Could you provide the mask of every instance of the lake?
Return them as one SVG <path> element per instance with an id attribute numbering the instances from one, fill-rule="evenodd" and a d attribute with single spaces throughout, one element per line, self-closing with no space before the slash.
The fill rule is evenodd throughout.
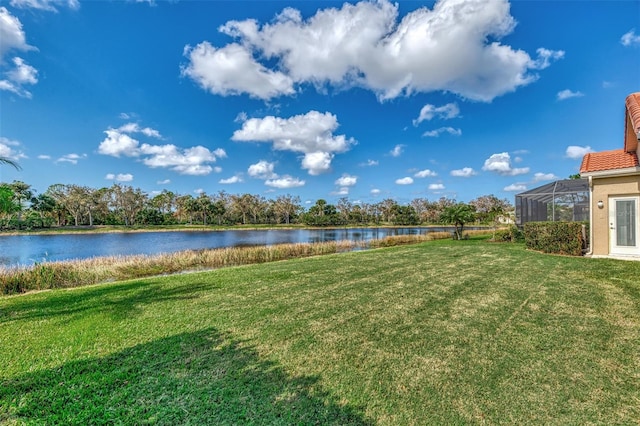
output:
<path id="1" fill-rule="evenodd" d="M 398 235 L 414 235 L 453 229 L 448 227 L 428 228 L 408 227 L 406 228 L 360 228 L 338 229 L 284 229 L 250 230 L 194 231 L 100 233 L 49 235 L 12 235 L 0 236 L 0 266 L 31 265 L 38 262 L 46 262 L 107 256 L 144 254 L 149 255 L 186 250 L 256 245 L 271 245 L 283 243 L 311 243 L 342 240 L 365 241 Z"/>

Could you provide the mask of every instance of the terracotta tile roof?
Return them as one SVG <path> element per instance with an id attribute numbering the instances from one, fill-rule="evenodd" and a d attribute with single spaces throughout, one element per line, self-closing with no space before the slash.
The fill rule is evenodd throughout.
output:
<path id="1" fill-rule="evenodd" d="M 625 130 L 624 149 L 628 152 L 637 151 L 638 145 L 638 140 L 640 137 L 640 92 L 630 94 L 626 99 L 625 104 Z"/>
<path id="2" fill-rule="evenodd" d="M 623 149 L 607 151 L 586 154 L 583 158 L 579 173 L 584 173 L 602 171 L 623 169 L 627 168 L 640 167 L 640 164 L 637 156 L 635 152 L 627 152 Z"/>

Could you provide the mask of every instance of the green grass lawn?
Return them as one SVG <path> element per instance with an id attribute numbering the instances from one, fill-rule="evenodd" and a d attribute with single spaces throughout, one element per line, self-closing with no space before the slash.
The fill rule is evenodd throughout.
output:
<path id="1" fill-rule="evenodd" d="M 636 424 L 640 418 L 640 262 L 574 258 L 528 252 L 520 245 L 451 240 L 239 267 L 0 298 L 0 424 L 332 424 L 339 425 L 514 424 Z"/>

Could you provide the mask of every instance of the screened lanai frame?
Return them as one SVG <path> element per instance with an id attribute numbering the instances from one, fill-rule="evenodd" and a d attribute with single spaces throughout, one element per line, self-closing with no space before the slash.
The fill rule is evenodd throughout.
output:
<path id="1" fill-rule="evenodd" d="M 587 179 L 567 179 L 556 181 L 515 195 L 516 225 L 521 226 L 528 222 L 539 221 L 589 221 L 589 188 Z"/>

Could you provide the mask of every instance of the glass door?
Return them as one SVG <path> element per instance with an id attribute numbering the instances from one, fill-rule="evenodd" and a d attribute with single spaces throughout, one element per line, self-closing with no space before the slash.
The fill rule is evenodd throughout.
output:
<path id="1" fill-rule="evenodd" d="M 638 197 L 617 197 L 611 199 L 609 204 L 610 208 L 609 214 L 610 222 L 610 254 L 640 254 L 639 239 L 638 233 L 640 229 L 638 221 Z"/>

